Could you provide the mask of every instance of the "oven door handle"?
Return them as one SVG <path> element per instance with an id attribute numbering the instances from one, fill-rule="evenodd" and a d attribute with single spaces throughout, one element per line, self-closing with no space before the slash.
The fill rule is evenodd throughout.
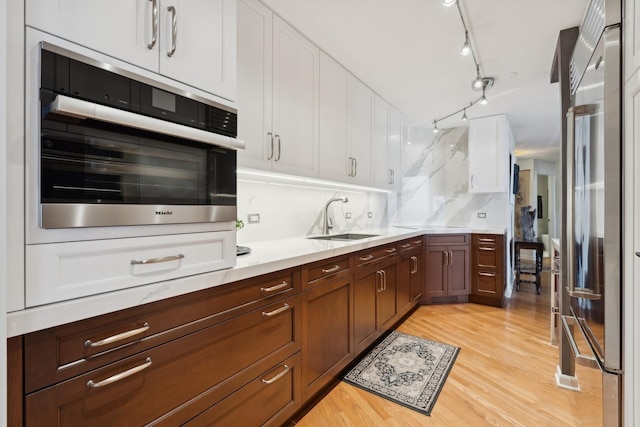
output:
<path id="1" fill-rule="evenodd" d="M 91 119 L 162 134 L 191 140 L 234 150 L 241 150 L 245 148 L 244 141 L 226 136 L 142 115 L 62 95 L 58 95 L 49 106 L 48 112 L 81 119 Z"/>

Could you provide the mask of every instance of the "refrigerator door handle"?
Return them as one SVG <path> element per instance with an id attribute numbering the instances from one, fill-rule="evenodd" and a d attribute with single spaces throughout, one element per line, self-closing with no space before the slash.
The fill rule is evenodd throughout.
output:
<path id="1" fill-rule="evenodd" d="M 604 369 L 600 365 L 595 355 L 591 356 L 587 356 L 580 352 L 578 347 L 574 336 L 569 324 L 574 325 L 577 323 L 575 317 L 567 315 L 562 315 L 561 319 L 564 331 L 568 340 L 571 349 L 577 363 L 581 365 L 597 369 Z M 579 329 L 582 331 L 582 328 Z"/>

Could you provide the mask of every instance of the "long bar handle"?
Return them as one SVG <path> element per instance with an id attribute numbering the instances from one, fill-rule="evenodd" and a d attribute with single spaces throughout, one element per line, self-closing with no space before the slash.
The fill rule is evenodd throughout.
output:
<path id="1" fill-rule="evenodd" d="M 478 241 L 481 242 L 486 242 L 495 243 L 495 238 L 478 238 Z"/>
<path id="2" fill-rule="evenodd" d="M 274 137 L 272 132 L 268 132 L 268 134 L 267 134 L 270 139 L 270 152 L 268 158 L 267 156 L 267 160 L 271 160 L 273 158 L 274 154 Z"/>
<path id="3" fill-rule="evenodd" d="M 177 11 L 175 7 L 174 6 L 170 6 L 166 9 L 172 14 L 172 27 L 171 25 L 172 31 L 172 42 L 171 49 L 167 54 L 168 57 L 172 57 L 175 53 L 176 49 L 177 37 Z"/>
<path id="4" fill-rule="evenodd" d="M 158 20 L 159 22 L 158 13 L 158 0 L 150 0 L 152 3 L 152 40 L 147 46 L 148 49 L 151 50 L 154 48 L 157 42 L 158 30 Z"/>
<path id="5" fill-rule="evenodd" d="M 332 273 L 337 271 L 340 270 L 340 267 L 337 263 L 335 266 L 327 269 L 321 269 L 322 273 Z"/>
<path id="6" fill-rule="evenodd" d="M 576 320 L 573 316 L 561 315 L 561 319 L 564 330 L 570 345 L 571 350 L 574 355 L 576 362 L 581 365 L 593 368 L 599 368 L 599 365 L 595 357 L 596 356 L 589 357 L 584 355 L 580 352 L 576 342 L 573 334 L 569 326 L 569 320 L 572 324 L 576 324 Z"/>
<path id="7" fill-rule="evenodd" d="M 94 342 L 88 339 L 84 343 L 85 347 L 89 347 L 93 348 L 102 346 L 114 343 L 143 333 L 150 329 L 149 324 L 145 322 L 142 327 L 111 336 L 107 338 Z"/>
<path id="8" fill-rule="evenodd" d="M 86 383 L 88 388 L 96 388 L 103 387 L 128 377 L 137 373 L 151 366 L 152 362 L 151 358 L 147 357 L 144 364 L 135 367 L 123 372 L 110 377 L 104 380 L 97 382 L 90 380 Z"/>
<path id="9" fill-rule="evenodd" d="M 279 284 L 271 287 L 266 288 L 262 287 L 260 288 L 261 292 L 272 292 L 280 290 L 286 288 L 290 286 L 288 282 L 287 281 L 283 281 Z"/>
<path id="10" fill-rule="evenodd" d="M 447 251 L 442 251 L 444 255 L 445 258 L 444 265 L 447 266 L 449 265 L 449 259 Z"/>
<path id="11" fill-rule="evenodd" d="M 363 261 L 369 261 L 375 258 L 374 257 L 374 256 L 370 254 L 369 255 L 362 257 L 360 257 L 360 260 Z"/>
<path id="12" fill-rule="evenodd" d="M 290 367 L 288 365 L 284 365 L 284 370 L 282 371 L 272 378 L 268 380 L 262 378 L 262 382 L 265 384 L 271 384 L 278 380 L 288 373 L 290 371 Z"/>
<path id="13" fill-rule="evenodd" d="M 413 266 L 410 272 L 412 274 L 413 274 L 417 273 L 418 269 L 418 261 L 416 256 L 412 256 L 410 259 L 412 260 L 413 264 Z"/>
<path id="14" fill-rule="evenodd" d="M 271 317 L 286 311 L 290 309 L 291 307 L 286 303 L 284 303 L 284 306 L 280 308 L 270 312 L 262 312 L 262 316 L 265 317 Z"/>
<path id="15" fill-rule="evenodd" d="M 496 248 L 494 247 L 478 247 L 479 250 L 484 251 L 496 251 Z"/>
<path id="16" fill-rule="evenodd" d="M 389 254 L 392 254 L 396 252 L 396 248 L 389 248 L 391 249 L 386 249 L 385 252 Z"/>
<path id="17" fill-rule="evenodd" d="M 405 249 L 411 247 L 411 244 L 409 243 L 400 245 L 401 247 L 401 248 Z"/>
<path id="18" fill-rule="evenodd" d="M 140 260 L 131 260 L 131 264 L 134 265 L 152 264 L 168 262 L 178 260 L 185 258 L 185 254 L 177 254 L 179 255 L 174 255 L 170 256 L 154 258 L 150 259 Z"/>
<path id="19" fill-rule="evenodd" d="M 490 277 L 495 277 L 496 275 L 496 273 L 479 272 L 477 273 L 481 276 Z"/>
<path id="20" fill-rule="evenodd" d="M 281 139 L 279 135 L 277 134 L 276 133 L 275 137 L 277 144 L 278 153 L 276 159 L 275 157 L 275 161 L 280 161 L 281 157 Z"/>
<path id="21" fill-rule="evenodd" d="M 449 264 L 450 266 L 453 265 L 453 256 L 452 251 L 448 251 L 449 255 Z"/>
<path id="22" fill-rule="evenodd" d="M 379 276 L 380 280 L 379 281 L 379 285 L 377 282 L 376 287 L 376 289 L 378 293 L 383 291 L 383 281 L 382 270 L 378 270 L 377 272 L 376 270 L 376 275 Z"/>

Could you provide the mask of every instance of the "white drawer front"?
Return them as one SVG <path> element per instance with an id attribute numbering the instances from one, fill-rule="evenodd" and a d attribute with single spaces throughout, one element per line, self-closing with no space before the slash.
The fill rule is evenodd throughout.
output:
<path id="1" fill-rule="evenodd" d="M 51 244 L 28 245 L 26 249 L 26 306 L 30 307 L 122 289 L 231 267 L 235 265 L 235 231 L 185 234 L 98 241 L 88 241 Z M 161 262 L 143 263 L 131 263 L 133 262 L 156 260 Z"/>

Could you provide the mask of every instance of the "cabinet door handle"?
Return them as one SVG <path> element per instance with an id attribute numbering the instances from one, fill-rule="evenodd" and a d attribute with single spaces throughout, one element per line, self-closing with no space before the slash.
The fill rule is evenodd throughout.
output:
<path id="1" fill-rule="evenodd" d="M 280 308 L 270 312 L 262 312 L 262 316 L 265 317 L 271 317 L 286 311 L 290 309 L 291 307 L 286 303 L 284 303 L 284 306 Z"/>
<path id="2" fill-rule="evenodd" d="M 104 380 L 97 382 L 90 380 L 86 383 L 88 388 L 96 388 L 103 387 L 128 377 L 137 373 L 151 366 L 152 362 L 150 357 L 147 357 L 144 364 L 135 367 L 110 377 Z"/>
<path id="3" fill-rule="evenodd" d="M 410 272 L 412 274 L 413 274 L 417 273 L 418 269 L 418 261 L 416 256 L 412 256 L 411 259 L 413 263 L 413 266 Z"/>
<path id="4" fill-rule="evenodd" d="M 482 251 L 495 251 L 496 249 L 495 247 L 491 248 L 493 247 L 479 247 L 478 249 Z"/>
<path id="5" fill-rule="evenodd" d="M 481 276 L 490 277 L 495 277 L 496 275 L 496 273 L 490 273 L 482 272 L 477 273 Z"/>
<path id="6" fill-rule="evenodd" d="M 123 340 L 142 333 L 146 332 L 150 328 L 149 324 L 145 322 L 142 327 L 111 336 L 107 338 L 94 342 L 88 339 L 84 343 L 85 347 L 92 347 L 92 348 L 106 345 Z"/>
<path id="7" fill-rule="evenodd" d="M 171 50 L 167 52 L 167 57 L 172 57 L 175 53 L 176 49 L 177 37 L 177 11 L 174 6 L 170 6 L 166 9 L 172 14 L 172 26 L 171 24 L 172 31 L 171 36 L 172 34 L 172 41 Z"/>
<path id="8" fill-rule="evenodd" d="M 261 292 L 272 292 L 276 291 L 289 287 L 289 283 L 287 281 L 283 281 L 279 284 L 271 287 L 266 288 L 262 287 L 260 288 Z"/>
<path id="9" fill-rule="evenodd" d="M 353 177 L 357 176 L 357 159 L 355 158 L 353 158 Z"/>
<path id="10" fill-rule="evenodd" d="M 288 373 L 290 371 L 290 367 L 289 369 L 288 365 L 284 365 L 284 370 L 272 378 L 268 380 L 264 379 L 262 379 L 262 382 L 265 384 L 271 384 L 278 380 Z"/>
<path id="11" fill-rule="evenodd" d="M 453 258 L 452 251 L 449 251 L 449 264 L 450 266 L 453 265 Z"/>
<path id="12" fill-rule="evenodd" d="M 142 260 L 131 260 L 131 264 L 134 265 L 150 264 L 168 262 L 178 260 L 185 258 L 185 254 L 177 254 L 179 255 L 168 256 Z"/>
<path id="13" fill-rule="evenodd" d="M 377 282 L 376 284 L 376 289 L 378 293 L 383 291 L 383 281 L 382 270 L 378 270 L 376 273 L 376 274 L 379 278 L 378 284 Z"/>
<path id="14" fill-rule="evenodd" d="M 275 161 L 279 161 L 281 158 L 281 141 L 280 136 L 276 134 L 275 137 L 275 138 L 277 142 L 277 147 L 278 153 L 276 159 L 275 157 Z"/>
<path id="15" fill-rule="evenodd" d="M 338 271 L 340 268 L 340 266 L 336 264 L 335 266 L 327 269 L 321 269 L 322 273 L 332 273 Z"/>
<path id="16" fill-rule="evenodd" d="M 369 255 L 362 257 L 360 257 L 360 260 L 363 261 L 369 261 L 375 258 L 374 257 L 374 256 L 370 254 Z"/>
<path id="17" fill-rule="evenodd" d="M 271 160 L 273 158 L 274 152 L 274 140 L 273 133 L 269 132 L 267 134 L 270 139 L 270 152 L 268 158 L 267 156 L 267 160 Z"/>
<path id="18" fill-rule="evenodd" d="M 388 169 L 388 182 L 386 183 L 391 184 L 393 184 L 392 172 L 394 172 L 390 169 Z"/>
<path id="19" fill-rule="evenodd" d="M 444 265 L 447 266 L 449 265 L 449 260 L 448 253 L 446 251 L 442 251 L 445 258 Z"/>
<path id="20" fill-rule="evenodd" d="M 152 2 L 152 40 L 147 46 L 148 49 L 151 50 L 155 47 L 157 41 L 158 31 L 158 0 L 148 0 Z"/>
<path id="21" fill-rule="evenodd" d="M 474 186 L 474 176 L 472 173 L 470 181 L 470 185 L 473 190 Z"/>

